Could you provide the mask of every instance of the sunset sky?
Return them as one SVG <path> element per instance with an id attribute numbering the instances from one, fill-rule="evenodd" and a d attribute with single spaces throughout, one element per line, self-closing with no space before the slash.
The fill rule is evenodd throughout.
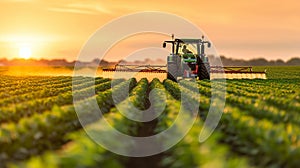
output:
<path id="1" fill-rule="evenodd" d="M 0 28 L 0 58 L 4 58 L 11 59 L 21 57 L 29 57 L 38 59 L 43 58 L 50 59 L 59 58 L 63 58 L 71 61 L 76 59 L 82 47 L 92 34 L 108 22 L 119 17 L 136 12 L 145 11 L 160 11 L 175 14 L 185 18 L 195 24 L 204 31 L 216 47 L 219 53 L 228 57 L 243 59 L 249 59 L 262 57 L 271 60 L 280 59 L 287 60 L 293 57 L 300 57 L 300 2 L 296 0 L 275 1 L 273 0 L 230 0 L 208 1 L 201 0 L 187 1 L 140 1 L 136 0 L 132 1 L 120 1 L 68 0 L 53 0 L 49 1 L 39 0 L 0 0 L 1 13 Z M 120 45 L 115 55 L 119 55 L 126 52 L 127 49 L 135 46 L 132 40 L 128 42 Z M 151 44 L 156 43 L 155 39 L 149 37 L 147 41 L 142 43 Z M 161 47 L 161 42 L 156 44 Z M 117 59 L 117 56 L 111 60 Z"/>

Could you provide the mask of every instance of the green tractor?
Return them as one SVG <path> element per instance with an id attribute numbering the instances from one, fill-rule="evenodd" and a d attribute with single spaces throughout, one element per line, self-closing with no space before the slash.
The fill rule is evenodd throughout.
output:
<path id="1" fill-rule="evenodd" d="M 205 41 L 203 35 L 201 39 L 177 39 L 170 41 L 164 41 L 163 45 L 164 49 L 168 43 L 172 45 L 172 53 L 168 56 L 167 61 L 167 78 L 176 81 L 182 79 L 187 79 L 196 78 L 202 80 L 206 79 L 210 80 L 210 67 L 209 63 L 208 58 L 205 54 L 205 47 L 211 47 L 211 43 L 209 41 Z"/>

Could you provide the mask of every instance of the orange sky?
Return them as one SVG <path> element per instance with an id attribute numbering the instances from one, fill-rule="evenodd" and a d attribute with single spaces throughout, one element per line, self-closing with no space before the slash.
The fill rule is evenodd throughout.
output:
<path id="1" fill-rule="evenodd" d="M 108 22 L 121 16 L 135 12 L 149 10 L 169 12 L 183 17 L 191 21 L 203 30 L 213 42 L 219 53 L 232 58 L 238 58 L 247 59 L 263 57 L 269 60 L 281 59 L 286 60 L 292 57 L 300 57 L 300 2 L 296 0 L 277 1 L 271 0 L 230 0 L 208 1 L 201 0 L 187 1 L 140 1 L 136 0 L 132 1 L 120 1 L 70 0 L 52 0 L 48 2 L 41 0 L 0 0 L 1 9 L 0 30 L 0 58 L 6 58 L 11 59 L 19 56 L 18 51 L 24 46 L 30 47 L 32 51 L 32 58 L 45 58 L 49 59 L 58 58 L 64 58 L 70 61 L 76 59 L 81 48 L 92 34 L 98 29 Z M 134 44 L 130 43 L 120 45 L 119 49 L 120 53 L 115 52 L 114 54 L 126 53 L 127 48 L 134 48 Z M 154 44 L 155 40 L 149 40 L 145 43 Z M 160 42 L 157 46 L 161 46 Z"/>

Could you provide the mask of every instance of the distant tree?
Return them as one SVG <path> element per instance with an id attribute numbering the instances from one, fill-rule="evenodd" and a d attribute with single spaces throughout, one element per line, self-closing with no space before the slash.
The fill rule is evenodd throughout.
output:
<path id="1" fill-rule="evenodd" d="M 274 65 L 278 66 L 282 66 L 287 64 L 283 61 L 284 60 L 279 59 L 276 60 Z"/>
<path id="2" fill-rule="evenodd" d="M 8 64 L 8 60 L 6 58 L 2 58 L 1 60 L 0 58 L 0 64 L 1 66 L 6 65 Z"/>
<path id="3" fill-rule="evenodd" d="M 139 61 L 137 60 L 132 62 L 128 62 L 124 60 L 121 60 L 117 62 L 111 62 L 104 60 L 95 59 L 90 62 L 85 62 L 77 61 L 69 62 L 65 59 L 55 59 L 51 60 L 43 59 L 38 60 L 34 59 L 24 60 L 26 59 L 18 59 L 8 60 L 5 58 L 0 58 L 0 65 L 3 66 L 69 66 L 71 67 L 75 65 L 80 66 L 113 66 L 120 63 L 123 64 L 127 64 L 125 63 L 132 64 L 166 64 L 165 60 L 158 59 L 158 60 L 145 59 L 144 61 Z M 224 66 L 282 66 L 286 65 L 299 66 L 300 64 L 300 58 L 292 58 L 286 62 L 280 59 L 274 60 L 269 61 L 263 58 L 253 59 L 252 59 L 248 61 L 241 59 L 237 59 L 227 58 L 223 55 L 220 56 L 220 58 L 213 55 L 208 55 L 209 60 L 212 65 L 220 65 L 221 62 Z M 101 63 L 98 65 L 99 61 Z"/>
<path id="4" fill-rule="evenodd" d="M 285 63 L 288 65 L 292 65 L 296 66 L 297 64 L 299 67 L 300 63 L 300 58 L 292 58 Z"/>
<path id="5" fill-rule="evenodd" d="M 265 59 L 263 58 L 257 58 L 259 59 L 255 59 L 249 60 L 249 65 L 252 66 L 263 66 L 268 65 L 269 62 Z"/>

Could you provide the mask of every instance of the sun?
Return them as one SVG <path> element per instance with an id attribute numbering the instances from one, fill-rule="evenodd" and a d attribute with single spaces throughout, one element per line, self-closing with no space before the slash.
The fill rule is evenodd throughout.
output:
<path id="1" fill-rule="evenodd" d="M 25 59 L 29 59 L 31 57 L 32 53 L 32 52 L 30 47 L 20 47 L 19 52 L 19 57 Z"/>

